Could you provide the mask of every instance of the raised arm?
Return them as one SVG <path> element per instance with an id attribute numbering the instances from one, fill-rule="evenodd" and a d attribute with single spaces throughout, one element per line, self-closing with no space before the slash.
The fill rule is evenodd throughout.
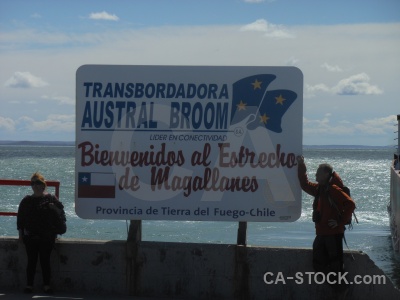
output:
<path id="1" fill-rule="evenodd" d="M 316 183 L 310 182 L 308 179 L 307 173 L 307 169 L 304 161 L 304 157 L 302 156 L 297 156 L 298 168 L 298 178 L 302 189 L 307 193 L 313 196 L 316 196 L 318 192 L 318 184 Z"/>

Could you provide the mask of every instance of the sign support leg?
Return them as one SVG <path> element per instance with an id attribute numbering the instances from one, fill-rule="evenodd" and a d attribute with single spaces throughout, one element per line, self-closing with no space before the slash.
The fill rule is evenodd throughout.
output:
<path id="1" fill-rule="evenodd" d="M 246 245 L 247 233 L 247 222 L 239 222 L 238 232 L 237 237 L 237 245 Z"/>
<path id="2" fill-rule="evenodd" d="M 128 229 L 127 246 L 127 257 L 129 269 L 128 277 L 129 287 L 129 294 L 136 296 L 140 294 L 140 271 L 142 263 L 139 256 L 139 245 L 142 239 L 142 220 L 130 220 L 129 231 Z"/>
<path id="3" fill-rule="evenodd" d="M 141 242 L 142 238 L 142 220 L 130 220 L 130 223 L 129 228 L 127 241 L 130 242 L 135 242 L 133 243 Z"/>

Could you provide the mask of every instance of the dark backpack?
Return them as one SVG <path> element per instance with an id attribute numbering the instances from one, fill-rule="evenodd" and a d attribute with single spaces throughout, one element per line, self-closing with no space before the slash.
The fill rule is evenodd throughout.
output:
<path id="1" fill-rule="evenodd" d="M 49 224 L 53 230 L 54 233 L 60 235 L 64 234 L 67 230 L 66 222 L 66 218 L 64 210 L 64 206 L 62 204 L 55 196 L 50 195 L 48 196 L 47 196 L 45 201 L 52 204 L 52 206 L 48 205 L 49 219 Z M 45 203 L 41 205 L 46 205 Z"/>
<path id="2" fill-rule="evenodd" d="M 64 210 L 57 207 L 53 209 L 53 221 L 54 229 L 55 233 L 61 235 L 65 233 L 66 233 L 67 230 L 65 213 Z"/>

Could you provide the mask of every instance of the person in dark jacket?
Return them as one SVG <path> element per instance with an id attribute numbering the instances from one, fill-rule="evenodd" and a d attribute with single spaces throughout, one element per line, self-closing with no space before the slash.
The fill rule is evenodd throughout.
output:
<path id="1" fill-rule="evenodd" d="M 345 224 L 349 221 L 355 208 L 355 204 L 351 197 L 342 190 L 343 183 L 340 177 L 329 164 L 320 164 L 316 173 L 316 182 L 311 182 L 308 180 L 307 171 L 303 156 L 297 156 L 298 168 L 298 176 L 301 187 L 307 194 L 316 197 L 313 206 L 313 221 L 315 222 L 316 236 L 313 245 L 313 266 L 315 271 L 327 274 L 330 272 L 338 273 L 343 271 L 343 245 L 342 241 L 345 228 Z"/>
<path id="2" fill-rule="evenodd" d="M 27 284 L 24 290 L 25 294 L 33 292 L 33 287 L 38 257 L 40 260 L 43 279 L 43 288 L 45 293 L 52 293 L 50 282 L 51 275 L 50 260 L 51 253 L 57 236 L 55 226 L 55 220 L 54 215 L 60 213 L 60 209 L 64 213 L 62 203 L 53 195 L 46 192 L 47 187 L 45 179 L 40 173 L 36 172 L 31 176 L 31 186 L 33 191 L 33 195 L 28 195 L 23 198 L 19 205 L 17 219 L 17 228 L 19 232 L 19 238 L 25 245 L 28 260 L 26 272 L 27 280 Z"/>

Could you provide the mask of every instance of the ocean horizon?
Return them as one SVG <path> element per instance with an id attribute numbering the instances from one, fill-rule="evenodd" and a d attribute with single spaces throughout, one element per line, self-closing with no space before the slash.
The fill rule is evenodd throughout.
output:
<path id="1" fill-rule="evenodd" d="M 76 145 L 75 141 L 42 141 L 20 140 L 0 140 L 0 145 L 21 146 L 31 146 L 29 145 L 36 146 L 74 146 Z M 336 144 L 324 145 L 326 144 L 316 145 L 308 145 L 303 145 L 303 149 L 311 148 L 316 149 L 361 149 L 365 148 L 376 149 L 389 149 L 393 149 L 398 146 L 394 144 L 392 145 L 384 145 L 380 146 L 372 145 L 360 145 L 354 144 L 350 145 Z"/>

